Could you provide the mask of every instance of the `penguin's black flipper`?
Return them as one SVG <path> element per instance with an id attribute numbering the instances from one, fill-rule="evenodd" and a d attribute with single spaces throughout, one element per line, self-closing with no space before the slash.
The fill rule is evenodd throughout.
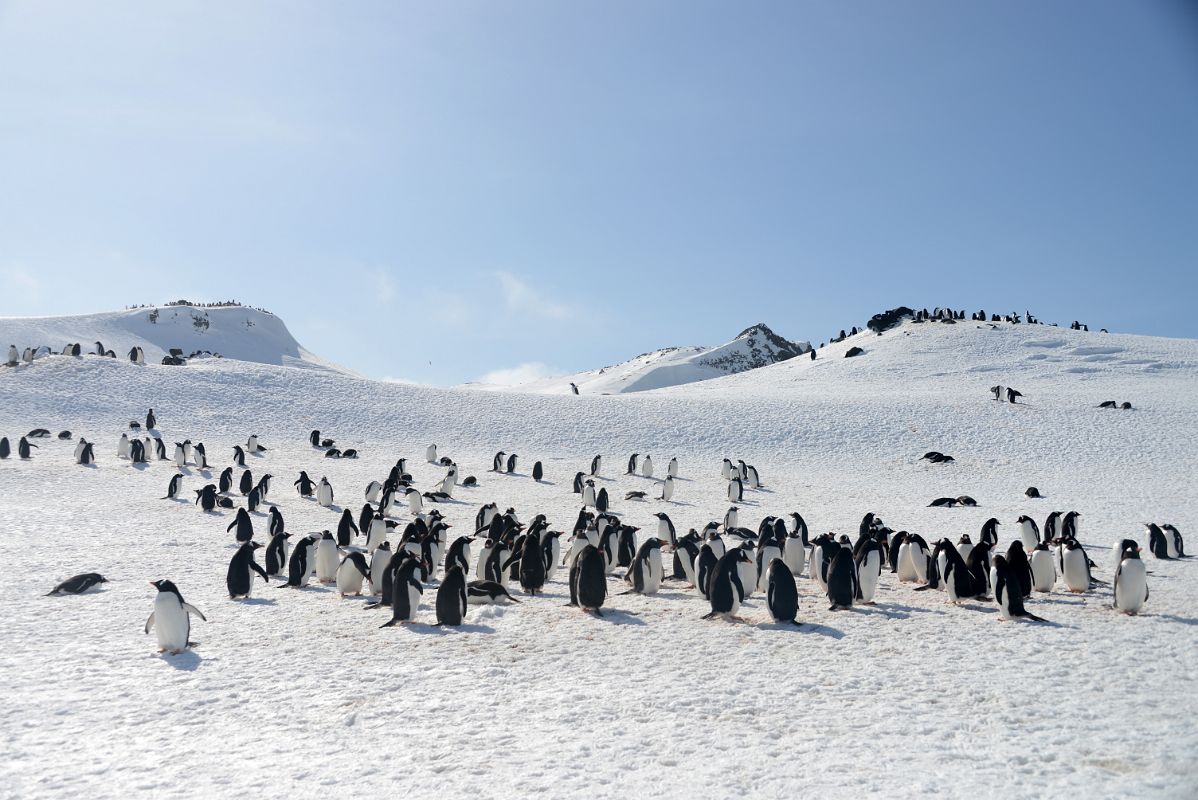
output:
<path id="1" fill-rule="evenodd" d="M 1025 612 L 1024 616 L 1025 616 L 1031 620 L 1037 622 L 1047 622 L 1047 620 L 1045 619 L 1030 613 L 1031 612 Z"/>

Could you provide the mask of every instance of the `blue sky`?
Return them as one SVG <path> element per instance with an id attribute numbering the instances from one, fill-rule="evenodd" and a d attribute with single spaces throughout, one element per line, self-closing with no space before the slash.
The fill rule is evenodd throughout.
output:
<path id="1" fill-rule="evenodd" d="M 719 343 L 759 320 L 791 338 L 819 341 L 895 304 L 1030 310 L 1047 319 L 1170 336 L 1198 335 L 1198 14 L 1184 2 L 425 2 L 78 3 L 0 0 L 0 314 L 69 314 L 186 297 L 239 300 L 276 311 L 308 348 L 370 375 L 439 383 L 469 381 L 494 370 L 585 370 L 667 345 Z"/>

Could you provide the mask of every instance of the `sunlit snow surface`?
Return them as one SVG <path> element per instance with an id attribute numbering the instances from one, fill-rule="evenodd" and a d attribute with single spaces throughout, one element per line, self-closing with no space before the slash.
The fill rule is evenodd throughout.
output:
<path id="1" fill-rule="evenodd" d="M 365 487 L 403 456 L 425 491 L 445 473 L 422 458 L 430 442 L 480 480 L 440 506 L 459 535 L 470 531 L 477 506 L 491 500 L 569 531 L 579 507 L 569 482 L 599 452 L 615 512 L 652 533 L 658 509 L 669 513 L 682 533 L 724 515 L 721 457 L 742 458 L 758 467 L 766 486 L 741 503 L 740 524 L 754 528 L 763 515 L 801 511 L 813 531 L 851 534 L 866 511 L 927 538 L 974 536 L 989 516 L 1000 518 L 1000 551 L 1019 533 L 1014 518 L 1076 508 L 1097 579 L 1111 579 L 1111 543 L 1128 536 L 1147 544 L 1142 521 L 1172 522 L 1198 547 L 1198 342 L 1036 327 L 907 324 L 880 337 L 864 335 L 781 364 L 683 387 L 618 396 L 532 395 L 415 387 L 228 359 L 141 368 L 116 359 L 54 357 L 0 372 L 0 429 L 15 451 L 0 467 L 0 532 L 7 578 L 0 586 L 1 797 L 95 797 L 177 793 L 188 796 L 753 797 L 1185 797 L 1198 787 L 1198 562 L 1147 560 L 1151 598 L 1139 618 L 1112 612 L 1110 589 L 1037 597 L 1029 607 L 1054 624 L 999 622 L 994 604 L 947 605 L 941 592 L 918 592 L 884 572 L 876 606 L 832 613 L 807 575 L 799 579 L 802 628 L 775 628 L 758 593 L 741 609 L 749 624 L 703 621 L 707 603 L 671 582 L 656 597 L 613 596 L 624 587 L 613 578 L 603 620 L 569 609 L 562 571 L 540 596 L 508 608 L 472 607 L 462 629 L 435 629 L 430 587 L 414 626 L 379 629 L 390 615 L 317 586 L 300 592 L 256 583 L 254 600 L 235 604 L 225 593 L 232 513 L 206 515 L 190 504 L 160 500 L 175 467 L 168 461 L 137 468 L 115 457 L 118 435 L 153 405 L 166 441 L 203 441 L 213 467 L 205 475 L 188 466 L 181 498 L 215 477 L 250 433 L 270 449 L 246 466 L 275 476 L 272 494 L 293 533 L 333 528 L 342 503 L 359 512 Z M 143 630 L 158 578 L 171 578 L 210 621 L 193 623 L 194 651 L 164 658 Z M 682 464 L 674 503 L 623 501 L 628 489 L 657 494 L 655 481 L 623 475 L 630 452 L 653 454 L 659 476 L 672 455 Z M 96 441 L 97 467 L 72 464 L 73 443 L 42 439 L 28 463 L 15 458 L 18 436 L 40 426 Z M 44 597 L 60 579 L 94 569 L 112 579 L 103 592 L 79 597 Z M 336 487 L 336 511 L 298 497 L 291 486 L 301 468 Z M 327 460 L 306 441 L 312 427 L 363 454 L 359 460 Z M 516 476 L 490 474 L 491 455 L 501 449 L 521 456 Z M 1023 391 L 1024 406 L 994 402 L 987 389 L 997 382 Z M 975 496 L 979 508 L 927 509 L 931 498 Z M 954 465 L 930 465 L 918 457 L 932 448 L 955 456 Z M 1107 399 L 1132 402 L 1132 411 L 1097 409 Z M 537 459 L 545 463 L 544 484 L 528 476 Z M 1026 499 L 1031 484 L 1047 499 Z M 864 356 L 841 358 L 855 344 Z"/>

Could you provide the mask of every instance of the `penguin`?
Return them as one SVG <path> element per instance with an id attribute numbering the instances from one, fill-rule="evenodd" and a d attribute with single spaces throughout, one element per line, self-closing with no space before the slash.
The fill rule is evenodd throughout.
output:
<path id="1" fill-rule="evenodd" d="M 372 552 L 369 571 L 372 594 L 382 595 L 383 590 L 383 579 L 388 564 L 393 555 L 388 541 L 384 541 Z"/>
<path id="2" fill-rule="evenodd" d="M 501 584 L 495 582 L 483 580 L 475 580 L 467 583 L 467 601 L 468 605 L 501 604 L 499 600 L 508 600 L 514 603 L 520 603 L 517 599 L 509 594 Z"/>
<path id="3" fill-rule="evenodd" d="M 383 487 L 383 485 L 377 481 L 371 481 L 366 488 L 365 493 L 365 498 L 367 502 L 377 504 Z"/>
<path id="4" fill-rule="evenodd" d="M 288 581 L 279 588 L 291 587 L 296 588 L 302 588 L 307 586 L 312 572 L 315 554 L 315 545 L 320 537 L 306 536 L 297 541 L 288 561 Z"/>
<path id="5" fill-rule="evenodd" d="M 415 558 L 408 558 L 398 566 L 392 579 L 391 596 L 393 614 L 391 620 L 380 627 L 389 627 L 399 624 L 408 624 L 414 620 L 423 591 L 417 572 L 419 564 Z"/>
<path id="6" fill-rule="evenodd" d="M 1021 596 L 1026 599 L 1032 595 L 1034 580 L 1033 572 L 1022 541 L 1016 540 L 1009 545 L 1005 558 L 1007 567 L 1019 589 Z"/>
<path id="7" fill-rule="evenodd" d="M 324 530 L 316 545 L 315 560 L 316 577 L 321 584 L 335 583 L 340 556 L 335 539 L 329 530 Z"/>
<path id="8" fill-rule="evenodd" d="M 235 445 L 233 449 L 234 453 L 234 463 L 238 466 L 245 467 L 245 453 L 240 445 Z"/>
<path id="9" fill-rule="evenodd" d="M 82 441 L 82 448 L 77 459 L 77 463 L 81 465 L 89 465 L 95 463 L 95 458 L 93 445 L 85 441 Z M 142 459 L 144 462 L 144 455 Z"/>
<path id="10" fill-rule="evenodd" d="M 535 596 L 543 587 L 546 579 L 544 558 L 542 553 L 540 539 L 536 534 L 530 533 L 524 537 L 523 549 L 520 556 L 519 575 L 520 584 L 526 593 Z"/>
<path id="11" fill-rule="evenodd" d="M 517 454 L 513 453 L 508 457 L 507 462 L 507 473 L 511 474 L 515 472 L 518 458 Z"/>
<path id="12" fill-rule="evenodd" d="M 130 460 L 134 463 L 143 464 L 149 462 L 146 453 L 146 444 L 138 439 L 131 440 L 130 451 Z"/>
<path id="13" fill-rule="evenodd" d="M 750 488 L 755 489 L 762 488 L 757 469 L 752 465 L 746 465 L 744 469 L 744 480 Z"/>
<path id="14" fill-rule="evenodd" d="M 153 441 L 155 448 L 156 458 L 161 461 L 168 460 L 165 443 L 161 437 L 155 437 Z"/>
<path id="15" fill-rule="evenodd" d="M 76 444 L 73 453 L 73 457 L 77 464 L 82 454 L 83 448 L 87 441 L 84 437 L 80 437 L 79 441 Z"/>
<path id="16" fill-rule="evenodd" d="M 430 444 L 426 450 L 426 460 L 430 463 L 434 464 L 438 463 L 437 448 L 436 444 Z"/>
<path id="17" fill-rule="evenodd" d="M 352 512 L 347 508 L 343 510 L 337 529 L 336 542 L 339 547 L 348 547 L 352 542 L 355 536 L 360 535 L 361 531 L 353 518 Z"/>
<path id="18" fill-rule="evenodd" d="M 1029 486 L 1025 492 L 1025 495 L 1029 498 L 1036 499 L 1040 499 L 1043 497 L 1039 491 L 1036 486 Z"/>
<path id="19" fill-rule="evenodd" d="M 796 578 L 802 575 L 806 560 L 807 544 L 799 533 L 789 533 L 783 544 L 782 553 L 782 559 L 791 572 Z"/>
<path id="20" fill-rule="evenodd" d="M 769 563 L 767 570 L 767 582 L 766 595 L 768 612 L 775 623 L 789 623 L 799 625 L 796 619 L 798 611 L 799 601 L 797 587 L 794 575 L 782 559 L 776 558 Z"/>
<path id="21" fill-rule="evenodd" d="M 782 549 L 778 542 L 773 538 L 771 526 L 757 548 L 757 552 L 755 557 L 756 567 L 755 583 L 758 591 L 766 592 L 768 588 L 768 573 L 769 565 L 775 558 L 780 559 L 782 554 Z"/>
<path id="22" fill-rule="evenodd" d="M 1170 551 L 1176 558 L 1186 558 L 1190 557 L 1184 552 L 1184 540 L 1181 533 L 1176 527 L 1171 524 L 1163 524 L 1160 526 L 1166 536 L 1166 545 L 1172 544 Z"/>
<path id="23" fill-rule="evenodd" d="M 571 566 L 570 575 L 571 597 L 584 612 L 592 613 L 596 616 L 602 616 L 601 608 L 606 598 L 607 591 L 604 561 L 604 556 L 592 545 L 588 545 L 581 550 Z"/>
<path id="24" fill-rule="evenodd" d="M 725 457 L 722 461 L 721 475 L 724 480 L 731 480 L 733 469 L 731 460 Z"/>
<path id="25" fill-rule="evenodd" d="M 1125 549 L 1115 572 L 1113 582 L 1114 590 L 1113 607 L 1129 615 L 1137 614 L 1150 597 L 1146 577 L 1146 568 L 1140 557 L 1137 546 Z"/>
<path id="26" fill-rule="evenodd" d="M 1020 538 L 1025 551 L 1033 551 L 1040 539 L 1040 532 L 1035 520 L 1030 517 L 1025 515 L 1020 515 L 1017 520 L 1020 526 Z"/>
<path id="27" fill-rule="evenodd" d="M 1062 574 L 1067 588 L 1074 593 L 1079 593 L 1088 591 L 1091 585 L 1091 576 L 1087 557 L 1084 550 L 1076 540 L 1071 539 L 1064 542 L 1064 551 L 1062 555 Z"/>
<path id="28" fill-rule="evenodd" d="M 458 626 L 462 624 L 468 604 L 465 572 L 461 566 L 454 565 L 447 568 L 445 575 L 438 588 L 435 601 L 435 606 L 437 625 Z"/>
<path id="29" fill-rule="evenodd" d="M 116 454 L 118 458 L 128 458 L 130 451 L 130 441 L 128 436 L 126 433 L 122 433 L 118 442 Z"/>
<path id="30" fill-rule="evenodd" d="M 1172 559 L 1168 542 L 1168 538 L 1160 527 L 1154 523 L 1146 523 L 1145 526 L 1148 531 L 1149 537 L 1149 549 L 1153 554 L 1155 558 L 1162 560 L 1168 560 Z"/>
<path id="31" fill-rule="evenodd" d="M 630 568 L 638 552 L 635 533 L 638 529 L 631 526 L 621 525 L 617 533 L 616 557 L 614 566 Z"/>
<path id="32" fill-rule="evenodd" d="M 154 607 L 145 624 L 144 631 L 148 635 L 151 628 L 155 628 L 160 653 L 180 654 L 192 644 L 189 640 L 190 634 L 190 615 L 194 614 L 206 622 L 206 617 L 195 607 L 185 602 L 175 584 L 168 580 L 160 580 L 149 583 L 157 589 Z"/>
<path id="33" fill-rule="evenodd" d="M 694 585 L 700 594 L 706 599 L 708 598 L 708 589 L 712 575 L 715 571 L 720 557 L 716 556 L 713 548 L 709 544 L 703 544 L 699 551 L 694 567 L 695 577 Z"/>
<path id="34" fill-rule="evenodd" d="M 582 489 L 582 502 L 584 507 L 594 507 L 596 504 L 596 498 L 594 482 L 590 480 L 586 480 Z"/>
<path id="35" fill-rule="evenodd" d="M 361 596 L 364 580 L 370 580 L 370 571 L 364 555 L 359 552 L 349 552 L 341 561 L 337 569 L 335 580 L 337 590 L 342 598 L 350 595 Z"/>
<path id="36" fill-rule="evenodd" d="M 260 498 L 265 500 L 269 492 L 273 475 L 266 473 L 261 476 L 256 487 L 258 489 Z"/>
<path id="37" fill-rule="evenodd" d="M 1046 620 L 1027 611 L 1023 605 L 1024 597 L 1020 587 L 1019 579 L 1015 576 L 1010 568 L 1006 559 L 1001 555 L 995 555 L 992 568 L 995 598 L 1000 610 L 1000 620 L 1007 620 L 1022 617 L 1038 622 L 1045 622 Z"/>
<path id="38" fill-rule="evenodd" d="M 24 436 L 19 440 L 18 447 L 18 455 L 20 459 L 27 460 L 31 458 L 31 448 L 38 448 L 38 446 L 30 444 Z"/>
<path id="39" fill-rule="evenodd" d="M 639 454 L 633 452 L 628 461 L 626 475 L 635 475 L 637 471 L 637 462 Z"/>
<path id="40" fill-rule="evenodd" d="M 573 395 L 578 395 L 580 394 L 578 386 L 574 382 L 570 382 L 570 387 Z"/>
<path id="41" fill-rule="evenodd" d="M 251 519 L 245 509 L 238 509 L 234 519 L 227 527 L 226 531 L 230 531 L 236 528 L 235 535 L 235 540 L 242 543 L 250 541 L 253 537 L 254 533 Z"/>
<path id="42" fill-rule="evenodd" d="M 921 537 L 917 535 L 908 535 L 898 551 L 898 576 L 900 582 L 908 582 L 927 583 L 928 551 Z"/>
<path id="43" fill-rule="evenodd" d="M 7 357 L 6 366 L 16 366 L 19 361 L 19 354 L 14 344 L 10 344 L 7 353 Z"/>
<path id="44" fill-rule="evenodd" d="M 662 492 L 659 500 L 670 502 L 673 496 L 675 487 L 675 482 L 673 476 L 667 476 L 662 485 Z"/>
<path id="45" fill-rule="evenodd" d="M 995 401 L 1001 401 L 1004 390 L 1004 387 L 1000 385 L 996 385 L 991 387 L 990 386 L 990 391 L 993 395 Z"/>
<path id="46" fill-rule="evenodd" d="M 609 505 L 609 496 L 606 487 L 601 487 L 596 495 L 594 506 L 601 513 L 607 512 Z"/>
<path id="47" fill-rule="evenodd" d="M 219 493 L 224 494 L 228 493 L 231 489 L 232 485 L 232 467 L 228 467 L 222 471 L 219 477 Z"/>
<path id="48" fill-rule="evenodd" d="M 672 457 L 668 463 L 667 470 L 667 478 L 672 479 L 678 477 L 678 460 L 676 457 Z"/>
<path id="49" fill-rule="evenodd" d="M 503 472 L 504 464 L 505 452 L 501 450 L 496 453 L 493 457 L 493 464 L 491 470 L 493 472 Z"/>
<path id="50" fill-rule="evenodd" d="M 453 566 L 460 566 L 464 574 L 469 573 L 470 549 L 470 544 L 471 540 L 469 536 L 461 536 L 453 541 L 448 548 L 445 559 L 445 567 L 447 572 Z"/>
<path id="51" fill-rule="evenodd" d="M 662 512 L 657 512 L 652 515 L 658 520 L 657 533 L 657 538 L 665 544 L 669 544 L 672 547 L 676 546 L 678 539 L 674 525 L 672 521 L 668 515 Z"/>
<path id="52" fill-rule="evenodd" d="M 572 489 L 574 494 L 579 494 L 583 493 L 583 486 L 584 472 L 577 472 L 573 480 Z"/>
<path id="53" fill-rule="evenodd" d="M 646 454 L 641 460 L 641 464 L 640 464 L 642 476 L 646 478 L 653 478 L 653 463 L 650 455 Z"/>
<path id="54" fill-rule="evenodd" d="M 995 528 L 1001 524 L 997 518 L 990 518 L 982 526 L 979 543 L 984 544 L 988 544 L 992 547 L 996 545 L 998 541 L 998 537 Z"/>
<path id="55" fill-rule="evenodd" d="M 741 502 L 743 499 L 743 484 L 739 476 L 729 480 L 727 488 L 727 497 L 730 502 Z"/>
<path id="56" fill-rule="evenodd" d="M 253 572 L 256 572 L 269 584 L 269 576 L 262 566 L 258 564 L 254 558 L 254 551 L 263 545 L 247 540 L 237 549 L 230 562 L 227 573 L 226 581 L 230 599 L 237 600 L 251 597 Z"/>
<path id="57" fill-rule="evenodd" d="M 242 474 L 239 481 L 239 491 L 243 496 L 248 495 L 254 486 L 253 476 L 251 471 L 247 469 Z"/>
<path id="58" fill-rule="evenodd" d="M 870 605 L 874 603 L 874 599 L 882 568 L 882 548 L 876 539 L 870 537 L 855 555 L 854 559 L 856 567 L 858 587 L 857 599 L 864 604 Z"/>
<path id="59" fill-rule="evenodd" d="M 829 610 L 833 611 L 841 609 L 851 608 L 859 592 L 857 571 L 853 559 L 851 550 L 841 547 L 832 559 L 827 572 L 827 594 L 830 604 Z"/>
<path id="60" fill-rule="evenodd" d="M 95 587 L 109 581 L 98 573 L 83 573 L 72 577 L 54 587 L 46 596 L 54 596 L 66 594 L 76 595 L 84 593 Z"/>
<path id="61" fill-rule="evenodd" d="M 1023 396 L 1021 392 L 1007 386 L 1006 393 L 1007 401 L 1012 404 L 1016 404 L 1018 398 Z"/>
<path id="62" fill-rule="evenodd" d="M 598 478 L 601 466 L 601 455 L 596 455 L 592 460 L 590 467 L 590 476 Z"/>
<path id="63" fill-rule="evenodd" d="M 7 437 L 0 437 L 0 459 L 6 459 L 10 456 L 11 450 L 9 441 Z"/>
<path id="64" fill-rule="evenodd" d="M 649 537 L 638 549 L 625 576 L 625 580 L 630 583 L 632 587 L 629 591 L 634 593 L 651 596 L 657 594 L 663 579 L 663 567 L 661 559 L 661 542 L 655 537 Z"/>
<path id="65" fill-rule="evenodd" d="M 323 507 L 328 507 L 332 505 L 334 496 L 333 489 L 327 479 L 328 478 L 323 476 L 317 488 L 317 503 Z"/>
<path id="66" fill-rule="evenodd" d="M 930 503 L 928 507 L 953 507 L 958 504 L 958 500 L 955 498 L 942 497 L 934 500 Z"/>
<path id="67" fill-rule="evenodd" d="M 749 556 L 742 548 L 732 548 L 720 558 L 709 576 L 705 594 L 712 610 L 702 619 L 711 619 L 718 616 L 727 619 L 741 621 L 737 614 L 746 593 L 741 580 L 739 564 L 745 562 L 751 563 Z"/>
<path id="68" fill-rule="evenodd" d="M 533 466 L 532 475 L 534 481 L 541 482 L 543 478 L 543 469 L 541 461 L 536 461 Z"/>
<path id="69" fill-rule="evenodd" d="M 152 408 L 149 408 L 145 418 L 145 426 L 147 430 L 152 430 L 156 429 L 156 425 L 157 419 Z"/>
<path id="70" fill-rule="evenodd" d="M 273 535 L 266 548 L 265 561 L 265 572 L 271 576 L 280 574 L 287 563 L 287 549 L 286 540 L 292 535 L 281 530 Z"/>
<path id="71" fill-rule="evenodd" d="M 197 497 L 195 504 L 200 505 L 205 512 L 210 512 L 214 510 L 217 503 L 216 488 L 213 484 L 208 484 L 199 490 L 195 490 Z"/>

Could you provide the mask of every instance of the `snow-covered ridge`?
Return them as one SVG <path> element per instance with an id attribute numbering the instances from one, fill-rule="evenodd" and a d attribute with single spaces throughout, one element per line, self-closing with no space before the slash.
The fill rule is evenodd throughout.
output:
<path id="1" fill-rule="evenodd" d="M 132 347 L 142 347 L 147 363 L 157 364 L 174 348 L 181 350 L 184 357 L 201 352 L 244 361 L 353 374 L 347 370 L 308 351 L 296 341 L 280 318 L 267 312 L 243 306 L 211 306 L 171 305 L 83 315 L 48 317 L 0 317 L 0 346 L 15 345 L 19 353 L 27 347 L 46 347 L 60 353 L 67 344 L 80 343 L 84 353 L 95 353 L 97 341 L 115 352 L 117 359 L 126 360 Z"/>
<path id="2" fill-rule="evenodd" d="M 478 388 L 550 394 L 572 394 L 571 384 L 576 385 L 582 394 L 613 394 L 637 392 L 687 384 L 740 373 L 785 361 L 809 351 L 812 346 L 807 342 L 793 342 L 779 336 L 762 322 L 743 331 L 727 343 L 713 347 L 674 347 L 661 349 L 639 355 L 627 361 L 595 370 L 508 386 L 483 386 Z"/>

